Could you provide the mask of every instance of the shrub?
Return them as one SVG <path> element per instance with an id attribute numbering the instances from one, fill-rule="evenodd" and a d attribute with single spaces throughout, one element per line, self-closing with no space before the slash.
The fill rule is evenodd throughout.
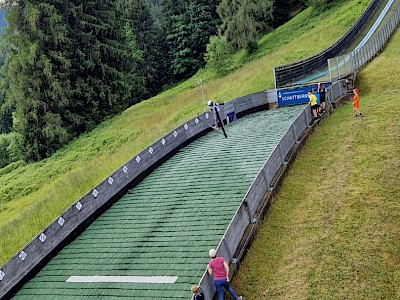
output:
<path id="1" fill-rule="evenodd" d="M 21 144 L 22 138 L 19 134 L 13 133 L 9 133 L 11 134 L 4 134 L 0 135 L 0 168 L 2 168 L 13 162 L 18 161 L 22 159 L 22 148 Z"/>
<path id="2" fill-rule="evenodd" d="M 217 73 L 220 76 L 225 75 L 228 71 L 230 63 L 230 55 L 228 43 L 226 37 L 222 36 L 212 36 L 208 45 L 207 46 L 207 51 L 205 55 L 205 59 L 207 64 L 206 67 Z"/>
<path id="3" fill-rule="evenodd" d="M 248 42 L 246 48 L 247 53 L 251 54 L 256 52 L 258 50 L 258 46 L 257 42 L 258 41 L 252 40 Z"/>

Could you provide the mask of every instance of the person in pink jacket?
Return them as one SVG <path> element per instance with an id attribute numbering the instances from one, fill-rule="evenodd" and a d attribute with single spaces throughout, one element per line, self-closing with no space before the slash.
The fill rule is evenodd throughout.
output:
<path id="1" fill-rule="evenodd" d="M 211 259 L 208 264 L 207 268 L 209 275 L 213 275 L 214 283 L 217 292 L 218 300 L 223 300 L 224 298 L 223 291 L 224 287 L 232 297 L 236 300 L 240 300 L 243 298 L 238 296 L 230 286 L 229 271 L 229 266 L 223 257 L 217 257 L 215 248 L 209 251 L 209 255 Z"/>

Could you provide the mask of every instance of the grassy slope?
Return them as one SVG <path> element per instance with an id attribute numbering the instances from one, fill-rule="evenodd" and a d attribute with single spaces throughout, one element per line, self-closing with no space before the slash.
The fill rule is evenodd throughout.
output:
<path id="1" fill-rule="evenodd" d="M 105 122 L 89 133 L 81 137 L 45 161 L 27 165 L 16 163 L 0 170 L 0 265 L 7 260 L 72 203 L 123 164 L 135 154 L 186 120 L 196 115 L 205 109 L 201 99 L 201 94 L 194 78 L 154 98 L 135 105 L 118 116 Z M 294 19 L 260 41 L 260 50 L 255 60 L 250 62 L 231 74 L 223 78 L 211 80 L 212 75 L 205 70 L 198 73 L 205 81 L 205 96 L 209 98 L 226 101 L 242 95 L 273 88 L 273 67 L 284 63 L 288 63 L 317 53 L 337 40 L 353 23 L 369 3 L 369 0 L 352 0 L 335 9 L 330 16 L 328 11 L 316 12 L 309 8 Z M 317 18 L 325 22 L 308 22 L 318 14 L 322 14 Z M 240 64 L 243 54 L 236 56 L 237 68 Z"/>
<path id="2" fill-rule="evenodd" d="M 400 62 L 400 32 L 398 29 L 388 47 L 359 74 L 356 85 L 360 88 L 361 111 L 367 116 L 362 122 L 352 115 L 350 102 L 337 109 L 315 132 L 296 160 L 282 185 L 272 208 L 235 279 L 235 287 L 248 299 L 296 299 L 400 299 L 400 98 L 400 87 L 398 73 Z"/>

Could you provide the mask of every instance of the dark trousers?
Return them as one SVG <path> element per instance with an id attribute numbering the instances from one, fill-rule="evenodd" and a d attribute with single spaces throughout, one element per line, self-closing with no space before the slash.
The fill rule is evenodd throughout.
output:
<path id="1" fill-rule="evenodd" d="M 219 300 L 223 300 L 224 298 L 223 291 L 223 287 L 227 290 L 230 295 L 236 300 L 238 299 L 238 297 L 232 288 L 231 288 L 229 283 L 225 280 L 214 280 L 214 284 L 216 288 L 218 299 Z"/>

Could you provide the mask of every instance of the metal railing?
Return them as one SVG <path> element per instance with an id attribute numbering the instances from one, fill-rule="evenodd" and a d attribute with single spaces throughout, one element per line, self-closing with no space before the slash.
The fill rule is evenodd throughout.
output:
<path id="1" fill-rule="evenodd" d="M 388 40 L 399 24 L 400 20 L 400 5 L 391 17 L 378 33 L 361 47 L 345 55 L 339 56 L 328 60 L 329 76 L 331 82 L 348 76 L 353 73 L 356 73 L 378 54 L 384 47 Z"/>
<path id="2" fill-rule="evenodd" d="M 353 42 L 355 38 L 363 28 L 382 0 L 373 0 L 361 16 L 345 34 L 333 45 L 321 52 L 307 59 L 274 68 L 275 88 L 279 88 L 284 87 L 293 82 L 302 78 L 326 67 L 328 59 L 342 54 L 349 46 Z"/>
<path id="3" fill-rule="evenodd" d="M 308 105 L 298 116 L 282 137 L 267 159 L 263 166 L 249 188 L 218 245 L 217 250 L 217 255 L 224 257 L 227 262 L 235 266 L 241 261 L 246 248 L 250 245 L 251 236 L 244 236 L 247 231 L 250 235 L 254 234 L 256 230 L 254 229 L 261 220 L 268 206 L 279 183 L 279 180 L 287 168 L 290 157 L 294 154 L 293 150 L 295 146 L 303 141 L 307 135 L 303 133 L 312 127 L 310 123 L 312 119 L 311 111 Z M 351 87 L 347 87 L 347 80 L 340 80 L 333 83 L 327 90 L 327 100 L 328 109 L 332 108 L 331 102 L 347 95 Z M 212 300 L 215 293 L 215 289 L 212 277 L 205 271 L 199 283 L 205 293 L 207 300 Z M 236 269 L 237 268 L 233 268 L 233 273 Z M 237 256 L 233 256 L 236 252 Z"/>

